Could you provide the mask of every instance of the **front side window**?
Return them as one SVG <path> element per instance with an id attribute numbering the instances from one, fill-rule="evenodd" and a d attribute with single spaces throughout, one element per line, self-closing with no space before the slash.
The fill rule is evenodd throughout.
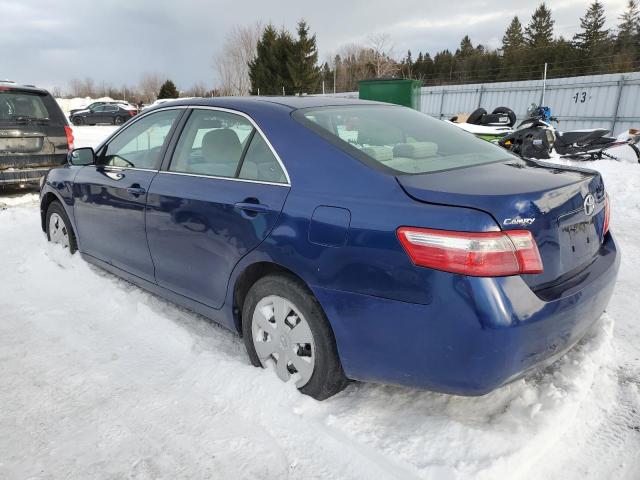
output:
<path id="1" fill-rule="evenodd" d="M 286 178 L 276 158 L 261 135 L 256 131 L 250 121 L 242 116 L 227 112 L 205 109 L 196 109 L 192 113 L 184 128 L 175 150 L 169 170 L 174 172 L 263 181 L 285 183 Z"/>
<path id="2" fill-rule="evenodd" d="M 165 142 L 173 124 L 182 110 L 178 109 L 171 109 L 149 114 L 132 124 L 113 139 L 107 146 L 99 163 L 103 165 L 148 169 L 158 169 L 161 160 L 160 155 Z"/>
<path id="3" fill-rule="evenodd" d="M 507 160 L 512 156 L 503 149 L 463 131 L 459 128 L 408 108 L 382 105 L 351 105 L 347 106 L 302 109 L 295 112 L 294 117 L 310 128 L 369 165 L 376 167 L 381 167 L 394 174 L 420 174 Z"/>

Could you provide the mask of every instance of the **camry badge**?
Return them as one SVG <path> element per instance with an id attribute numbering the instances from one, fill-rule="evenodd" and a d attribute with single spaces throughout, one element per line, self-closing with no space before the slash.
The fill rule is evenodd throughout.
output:
<path id="1" fill-rule="evenodd" d="M 590 217 L 594 212 L 595 208 L 595 200 L 593 195 L 589 193 L 585 196 L 583 205 L 585 214 Z"/>
<path id="2" fill-rule="evenodd" d="M 509 225 L 528 226 L 535 222 L 535 218 L 526 218 L 516 217 L 514 218 L 508 218 L 503 221 L 503 225 Z"/>

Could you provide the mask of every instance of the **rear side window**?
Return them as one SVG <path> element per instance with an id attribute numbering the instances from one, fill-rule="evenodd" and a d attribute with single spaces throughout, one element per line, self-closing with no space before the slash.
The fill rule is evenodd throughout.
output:
<path id="1" fill-rule="evenodd" d="M 169 170 L 177 172 L 228 178 L 236 178 L 277 183 L 286 183 L 286 176 L 274 154 L 265 140 L 256 130 L 248 119 L 240 115 L 216 110 L 196 109 L 192 113 L 184 128 L 175 150 Z"/>
<path id="2" fill-rule="evenodd" d="M 49 120 L 49 113 L 43 101 L 44 96 L 36 94 L 8 90 L 6 91 L 0 91 L 0 121 L 4 123 L 20 120 Z"/>
<path id="3" fill-rule="evenodd" d="M 235 177 L 244 151 L 245 144 L 251 137 L 253 128 L 250 122 L 241 116 L 225 112 L 210 110 L 194 110 L 190 117 L 177 144 L 169 170 L 177 172 L 198 174 L 225 177 Z"/>
<path id="4" fill-rule="evenodd" d="M 454 126 L 408 108 L 382 105 L 352 105 L 337 107 L 324 107 L 298 110 L 293 114 L 296 119 L 368 165 L 386 170 L 394 174 L 417 174 L 433 172 L 500 161 L 511 158 L 511 155 L 501 148 L 478 138 Z"/>
<path id="5" fill-rule="evenodd" d="M 286 183 L 286 177 L 275 156 L 261 135 L 256 132 L 249 146 L 240 171 L 239 177 L 243 179 L 280 183 Z"/>

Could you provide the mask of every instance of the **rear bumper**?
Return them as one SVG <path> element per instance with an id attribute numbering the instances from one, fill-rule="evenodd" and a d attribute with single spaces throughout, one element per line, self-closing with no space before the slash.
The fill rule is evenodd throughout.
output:
<path id="1" fill-rule="evenodd" d="M 552 300 L 544 300 L 534 294 L 520 277 L 477 278 L 448 274 L 433 293 L 433 301 L 428 305 L 412 304 L 383 298 L 321 288 L 313 288 L 333 327 L 340 357 L 346 374 L 351 379 L 404 385 L 463 395 L 483 395 L 534 368 L 558 358 L 580 340 L 603 313 L 612 294 L 620 260 L 613 237 L 609 234 L 596 261 L 583 273 L 581 278 Z"/>
<path id="2" fill-rule="evenodd" d="M 42 176 L 46 175 L 49 170 L 64 164 L 67 158 L 66 154 L 57 154 L 55 155 L 21 156 L 0 156 L 0 187 L 5 186 L 24 184 L 37 184 Z M 2 167 L 9 165 L 9 168 Z"/>
<path id="3" fill-rule="evenodd" d="M 54 166 L 46 168 L 39 168 L 16 170 L 15 169 L 9 170 L 0 170 L 0 187 L 4 186 L 26 184 L 38 184 L 41 177 L 43 177 Z"/>

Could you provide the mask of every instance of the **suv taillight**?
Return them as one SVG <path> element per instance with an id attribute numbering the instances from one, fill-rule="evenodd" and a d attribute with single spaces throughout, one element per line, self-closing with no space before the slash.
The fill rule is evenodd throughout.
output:
<path id="1" fill-rule="evenodd" d="M 607 234 L 609 230 L 610 220 L 610 203 L 608 194 L 606 194 L 605 197 L 605 214 L 603 228 L 603 236 Z"/>
<path id="2" fill-rule="evenodd" d="M 72 150 L 74 146 L 74 139 L 73 132 L 70 126 L 66 125 L 65 124 L 64 128 L 66 136 L 68 148 L 70 150 Z"/>
<path id="3" fill-rule="evenodd" d="M 530 232 L 526 230 L 514 230 L 503 232 L 460 232 L 411 227 L 400 227 L 397 231 L 397 235 L 403 247 L 415 265 L 472 276 L 506 276 L 510 275 L 543 273 L 543 266 L 537 246 Z"/>

